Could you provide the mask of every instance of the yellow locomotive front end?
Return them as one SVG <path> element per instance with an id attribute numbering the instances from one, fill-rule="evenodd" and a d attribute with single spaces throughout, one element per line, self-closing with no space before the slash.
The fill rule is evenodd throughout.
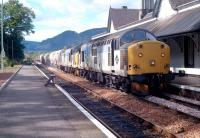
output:
<path id="1" fill-rule="evenodd" d="M 151 41 L 147 40 L 149 41 L 144 41 L 138 42 L 133 44 L 128 47 L 128 74 L 130 81 L 131 79 L 131 87 L 137 90 L 148 91 L 152 93 L 157 93 L 158 89 L 165 85 L 167 81 L 174 77 L 169 73 L 170 71 L 170 50 L 168 45 L 159 41 Z M 135 82 L 139 82 L 141 84 L 136 84 Z"/>
<path id="2" fill-rule="evenodd" d="M 120 41 L 121 41 L 122 48 L 127 46 L 127 74 L 128 80 L 127 82 L 133 86 L 133 84 L 138 84 L 140 85 L 146 89 L 146 85 L 148 87 L 147 89 L 151 91 L 156 91 L 163 86 L 165 86 L 166 83 L 174 78 L 172 74 L 170 74 L 170 49 L 168 45 L 162 42 L 158 41 L 154 35 L 150 32 L 146 30 L 142 29 L 134 29 L 124 33 L 121 37 Z"/>
<path id="3" fill-rule="evenodd" d="M 155 74 L 168 74 L 170 70 L 169 65 L 170 67 L 170 51 L 169 46 L 159 41 L 142 41 L 137 43 L 136 43 L 129 46 L 128 51 L 128 75 L 130 76 L 134 75 Z"/>

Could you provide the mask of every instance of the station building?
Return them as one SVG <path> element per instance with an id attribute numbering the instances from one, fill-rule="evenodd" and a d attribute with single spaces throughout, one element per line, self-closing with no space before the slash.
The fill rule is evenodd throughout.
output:
<path id="1" fill-rule="evenodd" d="M 155 0 L 157 1 L 151 0 L 142 0 L 142 9 L 129 9 L 123 5 L 122 9 L 116 9 L 110 8 L 109 13 L 108 23 L 107 30 L 106 34 L 100 34 L 100 36 L 94 36 L 99 37 L 110 33 L 114 33 L 114 32 L 131 28 L 141 28 L 146 29 L 154 33 L 160 41 L 162 41 L 166 43 L 170 46 L 171 50 L 171 70 L 177 73 L 180 71 L 185 71 L 186 74 L 200 75 L 200 0 Z"/>

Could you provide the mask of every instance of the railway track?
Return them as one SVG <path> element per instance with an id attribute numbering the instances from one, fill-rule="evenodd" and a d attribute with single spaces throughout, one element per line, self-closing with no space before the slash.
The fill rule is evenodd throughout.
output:
<path id="1" fill-rule="evenodd" d="M 164 94 L 165 96 L 161 98 L 156 96 L 147 96 L 143 98 L 145 100 L 159 105 L 162 106 L 166 107 L 173 110 L 177 111 L 181 113 L 183 113 L 192 117 L 194 117 L 198 119 L 200 119 L 200 106 L 198 105 L 199 103 L 199 101 L 195 101 L 191 99 L 186 98 L 174 95 L 166 94 Z"/>
<path id="2" fill-rule="evenodd" d="M 185 97 L 172 94 L 166 93 L 164 93 L 163 96 L 168 99 L 174 101 L 178 103 L 180 103 L 184 105 L 188 106 L 192 108 L 194 108 L 198 110 L 200 110 L 200 101 L 199 100 L 195 100 L 190 98 Z"/>
<path id="3" fill-rule="evenodd" d="M 196 95 L 199 95 L 199 92 L 190 90 L 189 91 L 185 91 L 185 88 L 181 89 L 173 86 L 174 87 L 170 87 L 170 89 L 163 92 L 158 96 L 148 96 L 144 98 L 143 99 L 156 104 L 163 106 L 168 108 L 179 112 L 190 116 L 195 118 L 200 119 L 200 101 L 198 96 Z M 189 95 L 190 94 L 192 95 Z"/>
<path id="4" fill-rule="evenodd" d="M 182 85 L 170 83 L 168 86 L 168 90 L 165 92 L 167 93 L 180 96 L 183 97 L 184 97 L 198 101 L 200 101 L 200 92 L 199 88 L 200 89 L 199 87 L 195 87 L 186 85 Z"/>
<path id="5" fill-rule="evenodd" d="M 97 95 L 95 95 L 88 93 L 88 91 L 70 82 L 66 81 L 63 80 L 59 78 L 60 79 L 56 79 L 56 83 L 64 89 L 80 104 L 90 113 L 106 127 L 114 133 L 117 137 L 130 138 L 134 136 L 135 137 L 165 137 L 173 137 L 175 136 L 163 130 L 159 130 L 158 127 L 155 130 L 155 126 L 152 124 L 139 117 L 132 114 L 110 102 L 104 99 L 103 99 Z M 37 66 L 48 76 L 51 74 L 48 71 L 41 66 Z"/>
<path id="6" fill-rule="evenodd" d="M 128 114 L 130 114 L 130 116 L 134 116 L 140 120 L 143 120 L 138 122 L 144 122 L 147 126 L 151 128 L 146 130 L 149 130 L 155 132 L 154 130 L 156 130 L 158 132 L 157 134 L 174 137 L 178 136 L 178 137 L 182 134 L 189 134 L 184 132 L 186 129 L 189 130 L 188 128 L 181 127 L 183 124 L 178 128 L 176 127 L 173 132 L 173 130 L 164 127 L 158 123 L 150 121 L 148 120 L 150 119 L 146 119 L 146 115 L 142 116 L 144 115 L 141 116 L 136 113 L 136 114 L 131 111 L 130 113 L 128 108 L 128 110 L 125 108 L 124 110 L 123 106 L 117 104 L 116 107 L 118 107 L 120 109 L 125 111 L 125 117 Z M 183 114 L 183 118 L 188 118 L 189 124 L 192 126 L 191 124 L 197 124 L 199 123 L 195 118 L 198 118 L 198 113 L 197 116 L 193 116 L 196 117 L 193 119 L 189 119 L 192 117 L 189 117 L 189 118 L 184 115 L 185 113 Z M 160 104 L 159 103 L 155 103 L 155 101 L 156 100 L 151 97 L 153 96 L 147 96 L 145 101 L 148 102 L 156 104 Z M 88 92 L 90 93 L 90 91 L 94 91 L 90 89 L 88 91 L 87 86 L 81 85 L 79 83 L 75 83 L 75 85 L 79 85 L 81 88 L 86 90 L 87 91 L 86 96 Z M 116 104 L 115 100 L 110 102 L 110 100 L 104 98 L 104 101 L 108 102 L 111 105 L 107 106 L 109 107 Z M 171 106 L 161 105 L 161 107 L 167 107 L 166 109 L 166 111 L 168 107 L 169 109 L 170 107 Z M 102 95 L 98 93 L 97 93 L 98 94 L 94 97 L 98 97 Z M 164 99 L 166 101 L 172 102 L 170 101 L 169 100 L 169 96 L 167 99 Z M 179 103 L 177 103 L 171 107 L 175 107 L 177 107 L 175 106 Z M 184 109 L 181 107 L 184 105 L 181 105 L 180 109 Z M 58 75 L 58 77 L 64 78 L 63 77 Z M 172 109 L 177 111 L 175 108 L 171 108 Z M 74 81 L 69 80 L 71 81 L 69 82 L 73 82 L 74 85 Z M 95 92 L 91 92 L 92 93 L 94 93 L 91 95 L 94 95 Z M 158 113 L 157 116 L 160 116 Z M 160 97 L 156 97 L 157 99 Z M 160 98 L 160 99 L 164 100 L 162 99 L 164 98 Z M 180 121 L 180 117 L 178 117 L 179 119 Z M 116 129 L 117 131 L 118 133 L 118 129 Z M 144 132 L 146 131 L 144 128 Z M 179 113 L 176 114 L 179 116 L 181 116 L 177 114 Z M 190 122 L 191 122 L 193 123 L 190 124 Z M 75 76 L 74 80 L 76 78 Z M 102 98 L 103 97 L 99 98 L 102 99 Z M 148 100 L 146 100 L 146 99 L 150 99 Z M 181 112 L 182 111 L 178 111 L 179 112 Z M 156 115 L 155 118 L 157 118 Z M 194 123 L 195 121 L 197 123 Z M 50 70 L 52 71 L 51 68 Z M 165 102 L 160 102 L 163 103 Z M 151 115 L 151 110 L 150 113 Z M 177 124 L 176 122 L 175 125 Z M 96 85 L 95 83 L 94 85 Z M 156 108 L 158 108 L 157 106 Z M 163 110 L 162 108 L 161 110 Z M 166 112 L 165 110 L 164 112 Z M 171 112 L 170 110 L 169 112 Z M 161 116 L 163 116 L 162 114 Z M 151 118 L 150 120 L 152 120 Z M 165 120 L 164 122 L 166 122 Z M 163 124 L 162 122 L 161 124 Z M 152 128 L 153 126 L 153 130 Z M 161 137 L 160 135 L 159 137 Z M 143 100 L 144 102 L 144 99 Z M 150 107 L 151 109 L 151 106 Z M 186 110 L 187 112 L 187 109 Z M 109 122 L 108 123 L 109 125 Z M 111 127 L 112 129 L 112 126 Z M 182 129 L 183 128 L 185 129 Z"/>
<path id="7" fill-rule="evenodd" d="M 170 109 L 174 110 L 179 112 L 190 116 L 195 118 L 200 119 L 200 103 L 199 99 L 195 100 L 197 99 L 190 97 L 178 96 L 179 92 L 175 92 L 177 91 L 181 91 L 181 89 L 179 88 L 174 88 L 172 89 L 159 92 L 159 96 L 155 96 L 149 95 L 144 97 L 140 97 L 140 98 L 152 103 L 169 108 Z M 195 92 L 198 94 L 199 94 L 199 92 Z M 185 90 L 184 88 L 183 90 Z M 195 93 L 194 91 L 193 93 Z M 191 91 L 190 92 L 191 94 Z"/>

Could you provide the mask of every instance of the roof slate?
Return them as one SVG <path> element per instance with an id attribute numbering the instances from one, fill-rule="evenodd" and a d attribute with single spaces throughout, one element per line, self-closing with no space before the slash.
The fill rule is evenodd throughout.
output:
<path id="1" fill-rule="evenodd" d="M 114 28 L 116 29 L 120 27 L 133 22 L 139 20 L 139 14 L 140 10 L 138 9 L 125 9 L 127 8 L 121 9 L 116 9 L 110 8 L 109 15 L 109 20 L 113 21 Z"/>

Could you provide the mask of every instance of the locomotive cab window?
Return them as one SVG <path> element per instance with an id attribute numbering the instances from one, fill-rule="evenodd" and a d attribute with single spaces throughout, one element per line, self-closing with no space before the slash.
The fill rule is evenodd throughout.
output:
<path id="1" fill-rule="evenodd" d="M 126 44 L 127 43 L 131 43 L 133 40 L 133 33 L 131 32 L 127 32 L 129 33 L 124 34 L 121 39 L 121 44 L 120 45 Z"/>
<path id="2" fill-rule="evenodd" d="M 147 32 L 146 31 L 146 36 L 147 40 L 156 40 L 155 35 L 154 37 L 151 33 Z"/>
<path id="3" fill-rule="evenodd" d="M 132 40 L 136 41 L 139 41 L 146 40 L 146 36 L 144 31 L 135 31 L 134 34 L 134 39 Z"/>
<path id="4" fill-rule="evenodd" d="M 149 32 L 145 30 L 139 29 L 135 29 L 137 30 L 133 30 L 126 33 L 122 35 L 120 42 L 120 45 L 122 45 L 136 41 L 152 40 L 156 40 L 155 36 Z"/>

